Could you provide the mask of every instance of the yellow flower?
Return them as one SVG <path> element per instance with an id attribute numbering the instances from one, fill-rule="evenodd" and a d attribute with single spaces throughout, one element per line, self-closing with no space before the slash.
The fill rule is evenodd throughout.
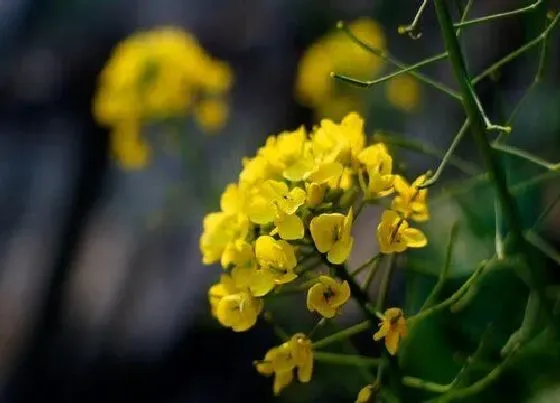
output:
<path id="1" fill-rule="evenodd" d="M 315 284 L 308 290 L 307 297 L 307 308 L 312 312 L 316 311 L 321 315 L 327 318 L 333 318 L 341 306 L 345 304 L 350 297 L 351 294 L 349 285 L 347 281 L 339 283 L 334 279 L 328 276 L 319 276 L 319 283 Z"/>
<path id="2" fill-rule="evenodd" d="M 223 297 L 237 293 L 239 290 L 235 285 L 231 277 L 227 275 L 223 274 L 220 278 L 220 282 L 210 287 L 208 294 L 209 300 L 211 306 L 211 310 L 212 316 L 217 317 L 217 308 L 219 303 Z"/>
<path id="3" fill-rule="evenodd" d="M 276 228 L 272 231 L 271 235 L 278 233 L 281 238 L 285 240 L 295 240 L 300 239 L 304 237 L 304 227 L 303 222 L 300 217 L 295 214 L 285 214 L 282 210 L 278 210 L 274 222 Z"/>
<path id="4" fill-rule="evenodd" d="M 328 253 L 327 258 L 332 264 L 342 264 L 350 255 L 353 243 L 353 239 L 351 233 L 353 218 L 351 207 L 347 216 L 339 213 L 330 213 L 322 214 L 312 219 L 310 225 L 311 234 L 316 247 L 321 253 Z"/>
<path id="5" fill-rule="evenodd" d="M 212 264 L 220 260 L 224 251 L 228 245 L 238 239 L 245 239 L 249 230 L 249 222 L 246 216 L 240 214 L 221 212 L 210 213 L 203 218 L 203 232 L 200 239 L 199 246 L 203 256 L 203 264 L 208 265 Z"/>
<path id="6" fill-rule="evenodd" d="M 248 210 L 250 220 L 255 223 L 260 224 L 266 224 L 272 222 L 276 217 L 278 209 L 287 214 L 295 214 L 298 208 L 305 203 L 306 197 L 305 190 L 299 187 L 294 187 L 291 191 L 286 183 L 272 180 L 268 180 L 255 188 L 251 197 Z"/>
<path id="7" fill-rule="evenodd" d="M 222 256 L 222 265 L 226 267 L 233 265 L 231 272 L 231 277 L 236 287 L 240 289 L 248 289 L 253 296 L 260 297 L 269 293 L 275 286 L 275 273 L 267 268 L 262 268 L 258 266 L 255 253 L 252 246 L 247 242 L 243 240 L 238 240 L 228 246 Z"/>
<path id="8" fill-rule="evenodd" d="M 414 228 L 410 228 L 408 222 L 396 212 L 391 210 L 386 210 L 382 215 L 381 220 L 377 229 L 377 236 L 379 244 L 379 248 L 382 253 L 402 252 L 409 248 L 420 248 L 426 246 L 427 240 L 423 232 Z"/>
<path id="9" fill-rule="evenodd" d="M 323 159 L 326 162 L 330 162 L 337 161 L 345 165 L 351 165 L 356 161 L 358 156 L 363 149 L 365 144 L 364 125 L 363 119 L 356 112 L 352 112 L 343 118 L 340 124 L 336 124 L 331 120 L 327 119 L 323 119 L 320 125 L 316 130 L 312 137 L 314 157 Z"/>
<path id="10" fill-rule="evenodd" d="M 260 267 L 271 271 L 274 275 L 275 283 L 279 285 L 287 283 L 295 279 L 298 276 L 294 273 L 294 269 L 297 264 L 294 249 L 289 243 L 283 240 L 276 240 L 269 236 L 261 236 L 256 240 L 255 249 L 257 261 Z"/>
<path id="11" fill-rule="evenodd" d="M 393 185 L 395 177 L 392 173 L 392 159 L 384 144 L 379 143 L 365 148 L 359 155 L 359 161 L 366 166 L 368 181 L 367 186 L 362 186 L 365 199 L 371 199 L 385 196 L 393 192 Z"/>
<path id="12" fill-rule="evenodd" d="M 416 79 L 407 74 L 403 74 L 392 79 L 387 83 L 386 90 L 386 95 L 389 102 L 394 106 L 406 112 L 411 112 L 418 106 L 420 95 L 420 88 Z"/>
<path id="13" fill-rule="evenodd" d="M 254 326 L 261 311 L 263 306 L 262 300 L 256 298 L 247 292 L 240 292 L 240 293 L 224 296 L 217 305 L 216 314 L 219 322 L 226 327 L 231 327 L 234 332 L 243 332 Z"/>
<path id="14" fill-rule="evenodd" d="M 406 320 L 402 311 L 400 308 L 388 308 L 380 321 L 378 332 L 373 335 L 374 341 L 378 341 L 385 337 L 385 343 L 387 350 L 391 355 L 395 355 L 397 353 L 399 341 L 401 338 L 406 336 L 407 332 Z"/>
<path id="15" fill-rule="evenodd" d="M 231 266 L 236 267 L 252 267 L 256 266 L 256 261 L 255 254 L 251 245 L 245 239 L 238 239 L 229 243 L 224 250 L 221 257 L 221 265 L 225 270 Z"/>
<path id="16" fill-rule="evenodd" d="M 401 176 L 397 176 L 394 183 L 394 186 L 397 193 L 392 203 L 391 208 L 396 211 L 403 213 L 407 219 L 409 218 L 419 222 L 425 221 L 429 219 L 429 214 L 426 200 L 427 196 L 427 189 L 419 189 L 419 186 L 426 181 L 426 175 L 420 175 L 411 185 Z"/>
<path id="17" fill-rule="evenodd" d="M 371 385 L 366 385 L 366 386 L 362 388 L 359 392 L 357 397 L 355 403 L 370 403 L 373 392 L 373 386 Z"/>
<path id="18" fill-rule="evenodd" d="M 294 182 L 302 181 L 305 176 L 314 169 L 314 160 L 311 151 L 311 144 L 308 139 L 305 128 L 303 126 L 293 131 L 285 131 L 276 136 L 272 136 L 267 139 L 266 145 L 259 150 L 259 154 L 265 157 L 269 163 L 275 167 L 285 179 Z"/>
<path id="19" fill-rule="evenodd" d="M 221 197 L 220 203 L 222 211 L 218 212 L 210 213 L 203 218 L 203 231 L 200 239 L 199 246 L 203 256 L 203 264 L 207 265 L 212 264 L 222 259 L 222 255 L 229 245 L 239 239 L 243 240 L 247 237 L 250 227 L 250 223 L 247 217 L 244 213 L 245 207 L 245 193 L 237 184 L 230 184 L 226 188 Z"/>
<path id="20" fill-rule="evenodd" d="M 312 343 L 302 333 L 296 334 L 288 341 L 279 346 L 272 349 L 267 352 L 263 361 L 257 363 L 257 371 L 265 376 L 274 375 L 274 380 L 273 391 L 276 396 L 287 386 L 293 381 L 295 371 L 300 382 L 305 383 L 309 382 L 312 376 L 313 364 L 313 358 Z"/>

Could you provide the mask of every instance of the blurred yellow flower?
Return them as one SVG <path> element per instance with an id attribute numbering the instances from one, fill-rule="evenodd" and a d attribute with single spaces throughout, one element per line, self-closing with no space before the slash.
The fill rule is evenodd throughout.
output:
<path id="1" fill-rule="evenodd" d="M 355 403 L 370 403 L 373 393 L 373 386 L 371 385 L 366 385 L 366 386 L 362 388 L 359 392 L 357 397 Z"/>
<path id="2" fill-rule="evenodd" d="M 367 185 L 361 186 L 364 193 L 364 199 L 372 199 L 385 196 L 393 192 L 393 184 L 396 176 L 392 174 L 392 158 L 384 144 L 379 143 L 365 148 L 358 156 L 360 162 L 366 166 L 367 180 Z"/>
<path id="3" fill-rule="evenodd" d="M 299 63 L 295 87 L 296 98 L 303 104 L 315 110 L 318 118 L 325 117 L 339 119 L 351 110 L 360 110 L 362 93 L 347 85 L 342 86 L 330 78 L 330 72 L 335 72 L 363 80 L 371 80 L 377 75 L 383 66 L 383 60 L 372 53 L 365 51 L 352 41 L 342 32 L 338 30 L 327 34 L 309 47 Z M 370 18 L 361 18 L 349 24 L 350 30 L 367 43 L 376 48 L 384 50 L 386 46 L 385 36 L 381 26 Z"/>
<path id="4" fill-rule="evenodd" d="M 331 277 L 323 275 L 319 277 L 319 283 L 315 284 L 308 290 L 307 297 L 307 308 L 312 312 L 316 312 L 327 318 L 331 318 L 335 316 L 341 306 L 345 304 L 351 296 L 350 288 L 347 280 L 340 283 Z"/>
<path id="5" fill-rule="evenodd" d="M 194 116 L 201 126 L 208 131 L 220 128 L 227 118 L 227 105 L 223 99 L 232 84 L 232 73 L 228 65 L 214 59 L 206 53 L 192 35 L 178 28 L 170 27 L 160 27 L 152 30 L 133 34 L 117 45 L 100 75 L 98 89 L 93 102 L 93 115 L 99 123 L 113 129 L 113 140 L 116 156 L 125 167 L 135 168 L 146 163 L 148 158 L 134 160 L 143 163 L 127 164 L 126 157 L 130 154 L 121 150 L 123 142 L 117 137 L 121 136 L 123 122 L 134 122 L 136 133 L 140 132 L 143 123 L 151 121 L 187 115 L 191 107 L 194 111 Z"/>
<path id="6" fill-rule="evenodd" d="M 416 109 L 420 101 L 420 86 L 415 78 L 407 74 L 402 74 L 388 81 L 385 88 L 386 90 L 386 95 L 387 99 L 393 106 L 406 112 L 411 112 Z"/>
<path id="7" fill-rule="evenodd" d="M 396 212 L 391 210 L 387 210 L 383 212 L 377 231 L 377 236 L 379 244 L 379 250 L 383 253 L 403 252 L 408 248 L 420 248 L 427 245 L 427 240 L 423 232 L 414 228 L 410 228 L 408 222 Z"/>
<path id="8" fill-rule="evenodd" d="M 379 325 L 379 329 L 377 333 L 375 333 L 373 337 L 375 341 L 378 341 L 385 337 L 385 345 L 388 351 L 391 355 L 395 355 L 398 349 L 398 345 L 401 338 L 406 336 L 407 330 L 406 320 L 404 314 L 400 308 L 388 308 L 384 314 Z"/>

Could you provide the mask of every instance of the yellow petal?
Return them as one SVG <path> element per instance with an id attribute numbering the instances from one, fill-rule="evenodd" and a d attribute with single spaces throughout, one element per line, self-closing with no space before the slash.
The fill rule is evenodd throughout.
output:
<path id="1" fill-rule="evenodd" d="M 350 255 L 352 249 L 353 243 L 353 237 L 344 238 L 334 243 L 334 244 L 328 253 L 327 258 L 331 263 L 339 265 L 346 261 Z"/>
<path id="2" fill-rule="evenodd" d="M 385 337 L 385 343 L 387 350 L 391 355 L 395 355 L 397 351 L 398 347 L 399 339 L 399 332 L 390 331 L 389 332 Z"/>
<path id="3" fill-rule="evenodd" d="M 282 239 L 289 240 L 295 240 L 300 239 L 304 237 L 304 226 L 302 221 L 300 217 L 295 214 L 286 214 L 282 212 L 276 217 L 275 224 L 279 234 Z"/>
<path id="4" fill-rule="evenodd" d="M 336 213 L 332 213 L 330 214 L 321 214 L 320 216 L 312 218 L 310 225 L 310 229 L 313 240 L 317 249 L 322 253 L 328 252 L 333 247 L 335 236 L 335 230 L 341 225 L 345 218 L 342 214 Z"/>
<path id="5" fill-rule="evenodd" d="M 345 280 L 339 285 L 337 285 L 337 287 L 335 295 L 331 299 L 331 303 L 333 307 L 337 308 L 341 306 L 347 302 L 351 295 L 350 286 L 349 288 L 349 283 Z"/>
<path id="6" fill-rule="evenodd" d="M 266 224 L 272 222 L 275 218 L 277 209 L 275 205 L 271 202 L 263 197 L 258 197 L 249 202 L 248 212 L 249 220 L 257 224 Z"/>
<path id="7" fill-rule="evenodd" d="M 372 395 L 372 386 L 370 385 L 366 385 L 368 386 L 363 387 L 359 392 L 356 400 L 355 403 L 367 403 L 369 402 Z"/>
<path id="8" fill-rule="evenodd" d="M 373 335 L 373 339 L 376 341 L 380 340 L 388 334 L 390 330 L 390 323 L 384 320 L 383 320 L 378 331 Z"/>
<path id="9" fill-rule="evenodd" d="M 292 382 L 293 378 L 293 371 L 289 370 L 291 371 L 277 372 L 275 374 L 273 388 L 274 395 L 278 395 L 282 390 Z"/>
<path id="10" fill-rule="evenodd" d="M 258 269 L 254 270 L 249 280 L 248 286 L 252 294 L 256 297 L 260 297 L 264 296 L 270 292 L 274 288 L 275 284 L 275 277 L 273 273 L 269 270 L 265 269 Z"/>
<path id="11" fill-rule="evenodd" d="M 417 229 L 411 228 L 406 228 L 400 233 L 403 239 L 408 247 L 419 248 L 423 247 L 427 245 L 427 239 L 423 232 Z"/>
<path id="12" fill-rule="evenodd" d="M 325 183 L 331 180 L 337 180 L 341 175 L 343 171 L 343 165 L 338 162 L 322 163 L 314 172 L 309 175 L 307 179 L 312 182 L 320 184 Z"/>

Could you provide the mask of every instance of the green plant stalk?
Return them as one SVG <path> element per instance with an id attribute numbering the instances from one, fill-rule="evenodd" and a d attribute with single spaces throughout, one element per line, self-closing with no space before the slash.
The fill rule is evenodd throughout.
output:
<path id="1" fill-rule="evenodd" d="M 458 23 L 453 24 L 455 28 L 463 27 L 477 24 L 487 22 L 506 17 L 514 16 L 532 11 L 538 7 L 542 2 L 544 0 L 538 0 L 533 3 L 527 6 L 514 10 L 508 12 L 504 12 L 486 16 L 472 19 L 473 20 L 462 21 Z"/>
<path id="2" fill-rule="evenodd" d="M 454 222 L 451 228 L 448 245 L 447 246 L 444 265 L 441 272 L 438 280 L 430 294 L 426 299 L 423 305 L 419 311 L 422 311 L 428 308 L 434 304 L 438 297 L 443 287 L 447 277 L 451 264 L 453 252 L 453 248 L 455 243 L 459 227 L 458 222 Z"/>
<path id="3" fill-rule="evenodd" d="M 313 357 L 315 361 L 327 363 L 331 364 L 346 365 L 357 366 L 374 367 L 378 367 L 382 361 L 380 359 L 376 358 L 367 357 L 359 355 L 337 354 L 335 353 L 323 352 L 318 351 L 313 353 Z"/>
<path id="4" fill-rule="evenodd" d="M 366 320 L 343 330 L 339 332 L 333 334 L 313 343 L 313 349 L 319 349 L 325 347 L 329 345 L 337 342 L 341 342 L 346 340 L 350 337 L 354 335 L 358 334 L 370 328 L 371 325 L 369 320 Z"/>
<path id="5" fill-rule="evenodd" d="M 508 189 L 505 173 L 488 140 L 485 121 L 478 105 L 478 100 L 471 83 L 462 54 L 447 7 L 444 0 L 435 0 L 436 12 L 446 47 L 453 70 L 462 92 L 463 104 L 471 125 L 471 131 L 476 142 L 492 182 L 494 183 L 504 216 L 509 224 L 513 245 L 522 243 L 522 230 L 520 217 L 515 202 Z"/>
<path id="6" fill-rule="evenodd" d="M 378 292 L 377 296 L 376 307 L 376 311 L 381 312 L 384 307 L 387 294 L 393 269 L 395 258 L 395 254 L 390 254 L 388 258 L 388 263 L 380 283 Z"/>

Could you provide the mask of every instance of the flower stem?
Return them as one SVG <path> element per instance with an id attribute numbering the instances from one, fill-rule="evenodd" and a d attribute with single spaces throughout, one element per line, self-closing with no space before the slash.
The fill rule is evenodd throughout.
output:
<path id="1" fill-rule="evenodd" d="M 318 349 L 322 348 L 334 343 L 344 341 L 350 337 L 354 335 L 362 332 L 370 328 L 371 325 L 369 320 L 366 320 L 343 330 L 339 332 L 333 334 L 313 343 L 313 348 Z"/>
<path id="2" fill-rule="evenodd" d="M 494 142 L 491 144 L 492 148 L 493 148 L 504 153 L 518 157 L 529 161 L 535 164 L 543 167 L 549 170 L 554 171 L 560 171 L 560 163 L 552 163 L 545 160 L 541 158 L 516 147 L 507 145 L 498 142 Z"/>
<path id="3" fill-rule="evenodd" d="M 446 280 L 451 264 L 453 252 L 453 247 L 454 247 L 459 227 L 458 222 L 455 222 L 451 228 L 448 245 L 447 246 L 445 260 L 444 265 L 441 272 L 438 280 L 436 284 L 427 298 L 419 311 L 423 311 L 433 305 L 440 293 Z"/>
<path id="4" fill-rule="evenodd" d="M 391 276 L 395 259 L 395 254 L 390 254 L 388 259 L 388 263 L 381 281 L 377 297 L 376 307 L 376 311 L 381 312 L 383 308 L 390 283 Z"/>
<path id="5" fill-rule="evenodd" d="M 352 355 L 323 352 L 318 351 L 313 353 L 313 357 L 315 361 L 333 364 L 346 365 L 356 366 L 377 367 L 380 365 L 381 361 L 380 359 L 376 358 L 367 357 L 359 355 Z"/>
<path id="6" fill-rule="evenodd" d="M 481 23 L 487 22 L 506 17 L 513 16 L 525 13 L 532 11 L 538 7 L 544 0 L 538 0 L 533 3 L 527 6 L 514 10 L 507 12 L 499 13 L 482 17 L 476 18 L 469 20 L 453 24 L 455 28 L 463 27 Z"/>

